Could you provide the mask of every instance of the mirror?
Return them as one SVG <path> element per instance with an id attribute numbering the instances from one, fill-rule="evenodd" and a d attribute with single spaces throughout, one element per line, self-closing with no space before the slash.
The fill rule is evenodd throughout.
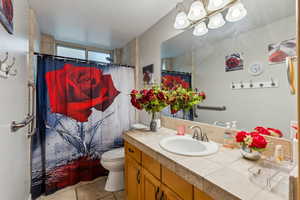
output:
<path id="1" fill-rule="evenodd" d="M 258 126 L 280 129 L 284 137 L 288 138 L 292 137 L 291 123 L 296 120 L 296 95 L 291 94 L 287 73 L 286 57 L 293 57 L 296 53 L 296 31 L 295 0 L 253 0 L 249 1 L 241 0 L 248 13 L 242 20 L 235 22 L 228 22 L 223 26 L 217 29 L 209 29 L 208 33 L 202 36 L 194 36 L 192 29 L 187 30 L 176 36 L 162 43 L 161 52 L 162 79 L 169 76 L 178 77 L 188 83 L 193 90 L 204 91 L 206 95 L 206 99 L 189 113 L 189 119 L 205 123 L 226 126 L 226 122 L 235 122 L 230 124 L 231 127 L 249 131 Z M 171 115 L 169 109 L 162 111 L 164 115 L 182 118 L 182 112 Z M 225 16 L 226 10 L 221 13 Z"/>

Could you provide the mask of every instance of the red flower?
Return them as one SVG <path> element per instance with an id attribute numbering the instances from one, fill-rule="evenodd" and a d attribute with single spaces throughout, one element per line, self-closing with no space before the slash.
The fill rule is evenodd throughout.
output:
<path id="1" fill-rule="evenodd" d="M 235 57 L 233 57 L 229 58 L 226 62 L 226 66 L 231 67 L 229 68 L 238 67 L 240 65 L 241 61 L 240 59 Z"/>
<path id="2" fill-rule="evenodd" d="M 131 95 L 132 98 L 136 98 L 136 96 L 138 93 L 138 91 L 136 90 L 132 90 L 130 95 Z"/>
<path id="3" fill-rule="evenodd" d="M 200 96 L 204 99 L 202 100 L 206 99 L 206 94 L 204 92 L 200 92 L 199 95 Z"/>
<path id="4" fill-rule="evenodd" d="M 167 75 L 163 77 L 162 81 L 162 85 L 167 89 L 174 90 L 180 86 L 186 89 L 190 88 L 190 87 L 189 83 L 184 80 L 179 76 L 169 75 Z"/>
<path id="5" fill-rule="evenodd" d="M 253 129 L 255 130 L 259 133 L 265 135 L 271 135 L 271 134 L 266 128 L 262 127 L 257 127 Z"/>
<path id="6" fill-rule="evenodd" d="M 160 100 L 165 100 L 166 99 L 164 93 L 162 92 L 160 92 L 157 94 L 157 98 Z"/>
<path id="7" fill-rule="evenodd" d="M 250 134 L 244 131 L 241 131 L 237 133 L 236 136 L 236 141 L 240 143 L 244 142 L 245 137 Z"/>
<path id="8" fill-rule="evenodd" d="M 150 101 L 156 98 L 155 93 L 154 95 L 154 91 L 155 90 L 151 89 L 147 92 L 146 97 L 147 101 Z"/>
<path id="9" fill-rule="evenodd" d="M 283 135 L 281 131 L 277 129 L 271 128 L 267 128 L 267 129 L 270 133 L 273 137 L 274 136 L 283 137 Z"/>
<path id="10" fill-rule="evenodd" d="M 248 146 L 251 148 L 255 148 L 262 149 L 266 148 L 267 144 L 267 142 L 265 138 L 261 135 L 255 132 L 256 133 L 251 134 L 252 138 L 252 144 Z"/>
<path id="11" fill-rule="evenodd" d="M 93 108 L 103 112 L 111 105 L 120 92 L 114 86 L 111 75 L 103 75 L 100 69 L 92 67 L 78 67 L 71 64 L 66 64 L 63 68 L 45 73 L 45 77 L 48 89 L 51 112 L 63 114 L 80 122 L 86 122 L 91 114 Z"/>
<path id="12" fill-rule="evenodd" d="M 131 98 L 131 102 L 134 107 L 140 110 L 142 109 L 142 105 L 135 99 L 137 98 Z"/>
<path id="13" fill-rule="evenodd" d="M 140 91 L 140 95 L 141 94 L 144 96 L 146 96 L 148 92 L 148 90 L 144 89 Z"/>

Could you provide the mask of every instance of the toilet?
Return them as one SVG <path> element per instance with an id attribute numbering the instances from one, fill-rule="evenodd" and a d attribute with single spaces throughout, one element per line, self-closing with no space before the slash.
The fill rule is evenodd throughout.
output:
<path id="1" fill-rule="evenodd" d="M 102 155 L 101 162 L 102 166 L 109 171 L 109 174 L 106 182 L 105 189 L 107 191 L 112 192 L 119 191 L 124 189 L 124 148 L 118 148 L 106 152 Z"/>

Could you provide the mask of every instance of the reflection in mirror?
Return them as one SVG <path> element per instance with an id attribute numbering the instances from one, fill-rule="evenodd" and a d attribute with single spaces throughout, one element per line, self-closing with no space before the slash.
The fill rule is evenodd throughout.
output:
<path id="1" fill-rule="evenodd" d="M 292 138 L 294 133 L 291 126 L 296 119 L 296 96 L 291 94 L 291 88 L 292 72 L 297 69 L 287 68 L 286 60 L 290 63 L 295 62 L 296 36 L 295 0 L 255 0 L 247 1 L 241 1 L 248 13 L 241 21 L 230 22 L 225 19 L 226 24 L 218 29 L 208 29 L 207 34 L 199 36 L 192 35 L 194 30 L 189 29 L 163 43 L 161 47 L 162 79 L 169 78 L 180 80 L 183 84 L 187 84 L 194 90 L 203 91 L 207 94 L 205 100 L 188 113 L 188 119 L 196 121 L 250 131 L 259 126 L 278 129 L 287 138 Z M 164 115 L 183 118 L 183 111 L 171 115 L 169 108 L 163 111 Z M 279 135 L 270 129 L 269 129 L 270 134 Z M 221 13 L 226 17 L 227 10 Z M 204 21 L 208 25 L 208 20 Z"/>

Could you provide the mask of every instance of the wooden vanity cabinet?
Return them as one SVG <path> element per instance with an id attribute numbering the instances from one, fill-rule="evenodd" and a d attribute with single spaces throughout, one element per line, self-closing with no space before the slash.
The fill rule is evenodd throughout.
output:
<path id="1" fill-rule="evenodd" d="M 132 145 L 126 142 L 125 145 L 125 190 L 126 200 L 212 200 L 211 198 L 201 191 L 194 187 L 183 179 L 171 171 L 164 167 L 158 162 Z"/>
<path id="2" fill-rule="evenodd" d="M 125 191 L 127 199 L 128 200 L 141 200 L 141 183 L 142 169 L 140 165 L 133 159 L 130 156 L 126 156 L 125 161 L 125 187 L 126 191 Z"/>
<path id="3" fill-rule="evenodd" d="M 166 186 L 163 183 L 161 186 L 161 190 L 162 200 L 185 200 L 180 197 L 174 192 Z"/>
<path id="4" fill-rule="evenodd" d="M 205 193 L 195 187 L 194 188 L 194 200 L 213 200 L 212 198 Z"/>
<path id="5" fill-rule="evenodd" d="M 141 199 L 144 200 L 157 200 L 159 199 L 161 194 L 160 192 L 161 182 L 151 174 L 147 170 L 143 168 L 142 170 L 142 174 L 141 193 Z"/>

